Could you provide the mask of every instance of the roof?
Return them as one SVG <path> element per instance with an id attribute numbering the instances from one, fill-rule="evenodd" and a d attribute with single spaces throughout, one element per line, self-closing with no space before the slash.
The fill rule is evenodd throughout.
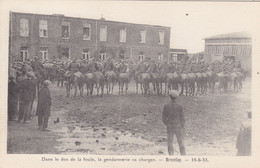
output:
<path id="1" fill-rule="evenodd" d="M 212 39 L 231 39 L 229 38 L 238 39 L 242 39 L 240 38 L 245 39 L 243 38 L 247 39 L 251 39 L 251 34 L 247 32 L 234 32 L 232 33 L 223 34 L 207 37 L 206 36 L 205 40 Z"/>
<path id="2" fill-rule="evenodd" d="M 155 25 L 145 24 L 131 23 L 127 22 L 113 21 L 105 20 L 104 18 L 98 19 L 83 18 L 81 17 L 74 17 L 66 16 L 62 14 L 54 14 L 50 15 L 46 14 L 42 14 L 26 13 L 16 12 L 12 12 L 10 13 L 16 14 L 31 15 L 45 16 L 50 17 L 62 17 L 72 19 L 76 19 L 89 20 L 103 22 L 108 22 L 112 23 L 125 24 L 135 25 L 144 26 L 150 27 L 165 28 L 169 28 L 170 30 L 170 27 L 166 26 Z"/>

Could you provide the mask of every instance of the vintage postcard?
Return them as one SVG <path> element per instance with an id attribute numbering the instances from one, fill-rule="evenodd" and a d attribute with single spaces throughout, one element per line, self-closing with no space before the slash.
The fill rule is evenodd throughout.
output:
<path id="1" fill-rule="evenodd" d="M 126 1 L 0 1 L 1 73 L 1 109 L 0 144 L 1 156 L 0 167 L 23 167 L 27 166 L 48 167 L 123 167 L 127 166 L 182 167 L 257 167 L 259 163 L 259 107 L 258 103 L 259 93 L 259 58 L 260 2 L 224 2 Z"/>

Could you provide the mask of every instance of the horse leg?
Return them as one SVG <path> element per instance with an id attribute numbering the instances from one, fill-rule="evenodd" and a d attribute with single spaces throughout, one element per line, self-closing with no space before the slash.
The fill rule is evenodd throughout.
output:
<path id="1" fill-rule="evenodd" d="M 156 92 L 156 88 L 154 80 L 152 83 L 153 87 L 153 90 L 155 94 Z"/>
<path id="2" fill-rule="evenodd" d="M 109 93 L 108 86 L 108 82 L 106 82 L 107 96 Z"/>
<path id="3" fill-rule="evenodd" d="M 90 95 L 92 96 L 94 88 L 94 83 L 93 81 L 90 85 Z"/>
<path id="4" fill-rule="evenodd" d="M 114 83 L 113 81 L 112 83 L 112 89 L 111 94 L 113 95 Z"/>
<path id="5" fill-rule="evenodd" d="M 99 93 L 99 83 L 97 81 L 96 85 L 97 91 L 97 97 Z"/>
<path id="6" fill-rule="evenodd" d="M 128 82 L 126 82 L 126 87 L 125 85 L 126 89 L 126 94 L 127 96 L 128 88 Z"/>
<path id="7" fill-rule="evenodd" d="M 143 94 L 143 84 L 140 83 L 140 85 L 142 96 Z"/>
<path id="8" fill-rule="evenodd" d="M 101 98 L 103 96 L 104 88 L 104 84 L 105 83 L 101 84 Z"/>
<path id="9" fill-rule="evenodd" d="M 136 94 L 138 94 L 138 83 L 136 81 Z"/>
<path id="10" fill-rule="evenodd" d="M 74 98 L 76 97 L 78 87 L 80 86 L 76 85 L 73 87 L 75 87 Z"/>
<path id="11" fill-rule="evenodd" d="M 167 92 L 167 85 L 165 81 L 165 95 Z"/>
<path id="12" fill-rule="evenodd" d="M 121 94 L 123 95 L 124 82 L 122 82 L 121 89 Z"/>
<path id="13" fill-rule="evenodd" d="M 181 89 L 180 96 L 183 95 L 184 84 L 182 82 L 180 83 L 181 85 Z"/>
<path id="14" fill-rule="evenodd" d="M 156 87 L 157 95 L 159 95 L 159 82 L 156 82 Z"/>
<path id="15" fill-rule="evenodd" d="M 162 94 L 162 87 L 163 83 L 161 81 L 160 83 L 160 94 Z"/>
<path id="16" fill-rule="evenodd" d="M 119 96 L 120 94 L 121 83 L 120 82 L 118 83 L 119 87 Z"/>

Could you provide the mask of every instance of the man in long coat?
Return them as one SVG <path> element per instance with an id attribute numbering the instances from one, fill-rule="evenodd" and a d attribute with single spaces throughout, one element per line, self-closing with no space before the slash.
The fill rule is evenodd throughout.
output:
<path id="1" fill-rule="evenodd" d="M 50 131 L 46 128 L 48 127 L 48 122 L 50 115 L 50 113 L 52 102 L 51 96 L 49 88 L 48 88 L 51 82 L 49 80 L 45 80 L 43 83 L 43 87 L 39 92 L 38 102 L 37 106 L 37 110 L 36 114 L 38 117 L 38 123 L 39 129 L 45 131 Z"/>
<path id="2" fill-rule="evenodd" d="M 252 112 L 250 111 L 248 111 L 248 119 L 241 125 L 240 130 L 238 135 L 236 144 L 237 152 L 237 156 L 250 156 L 251 154 L 251 143 L 252 125 Z"/>
<path id="3" fill-rule="evenodd" d="M 173 90 L 172 89 L 169 93 L 170 99 L 171 97 L 171 102 L 170 102 L 164 106 L 163 110 L 162 119 L 163 124 L 167 127 L 167 137 L 168 151 L 169 155 L 173 155 L 174 154 L 173 143 L 173 139 L 174 135 L 176 135 L 179 146 L 180 151 L 181 155 L 186 155 L 186 153 L 184 143 L 184 130 L 185 120 L 182 106 L 177 103 L 176 104 L 176 100 L 179 95 L 177 91 Z"/>
<path id="4" fill-rule="evenodd" d="M 19 100 L 19 117 L 18 122 L 21 122 L 19 121 L 24 120 L 24 123 L 28 123 L 30 109 L 31 107 L 32 93 L 31 95 L 32 90 L 31 89 L 32 81 L 27 76 L 26 71 L 24 71 L 23 70 L 22 75 L 18 80 L 19 81 L 18 86 L 18 91 L 20 95 Z"/>
<path id="5" fill-rule="evenodd" d="M 14 77 L 12 76 L 11 75 L 10 80 L 8 84 L 8 119 L 9 121 L 13 120 L 15 115 L 17 115 L 18 99 L 17 87 L 18 87 L 16 82 L 14 81 Z"/>

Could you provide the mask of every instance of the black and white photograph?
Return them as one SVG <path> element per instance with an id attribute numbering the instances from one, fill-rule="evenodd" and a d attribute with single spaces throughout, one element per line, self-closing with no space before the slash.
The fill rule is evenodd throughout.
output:
<path id="1" fill-rule="evenodd" d="M 252 109 L 252 96 L 253 70 L 254 44 L 256 38 L 254 33 L 259 4 L 255 3 L 218 2 L 198 3 L 194 2 L 122 1 L 41 1 L 37 2 L 32 1 L 26 5 L 21 2 L 9 4 L 0 17 L 6 20 L 6 55 L 0 55 L 6 59 L 6 79 L 0 78 L 6 82 L 6 111 L 1 111 L 6 117 L 6 132 L 5 149 L 6 154 L 38 154 L 102 156 L 118 155 L 182 156 L 202 156 L 207 163 L 207 156 L 235 157 L 252 156 L 252 134 L 253 120 L 257 112 Z"/>

